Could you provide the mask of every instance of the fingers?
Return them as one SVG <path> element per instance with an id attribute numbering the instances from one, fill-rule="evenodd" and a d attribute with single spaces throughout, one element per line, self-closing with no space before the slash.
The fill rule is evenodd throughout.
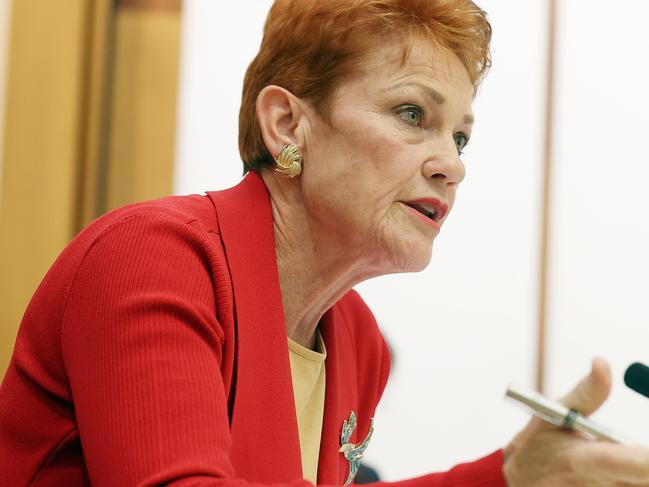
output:
<path id="1" fill-rule="evenodd" d="M 592 363 L 592 367 L 590 373 L 586 376 L 577 384 L 573 390 L 561 399 L 562 403 L 572 409 L 579 411 L 582 415 L 587 416 L 591 414 L 599 408 L 606 401 L 611 389 L 611 373 L 610 368 L 607 362 L 600 358 L 595 358 Z"/>
<path id="2" fill-rule="evenodd" d="M 573 458 L 575 471 L 597 473 L 596 478 L 610 479 L 623 484 L 638 486 L 649 485 L 649 448 L 598 441 L 584 443 L 578 454 Z"/>

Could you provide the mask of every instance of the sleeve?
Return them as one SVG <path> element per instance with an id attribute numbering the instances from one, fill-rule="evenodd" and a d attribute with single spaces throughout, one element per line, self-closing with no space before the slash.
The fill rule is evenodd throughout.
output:
<path id="1" fill-rule="evenodd" d="M 87 252 L 71 287 L 62 330 L 63 356 L 72 394 L 82 448 L 91 483 L 98 486 L 131 485 L 148 485 L 250 487 L 256 484 L 237 478 L 230 460 L 230 436 L 226 395 L 220 371 L 223 334 L 216 317 L 215 289 L 210 269 L 210 244 L 207 236 L 191 225 L 164 214 L 150 213 L 130 216 L 104 230 Z M 448 473 L 396 483 L 400 487 L 419 487 L 454 486 L 459 478 L 474 478 L 466 472 L 487 472 L 486 463 L 473 468 L 460 466 Z M 309 482 L 298 480 L 289 485 L 295 487 L 309 487 Z M 461 485 L 501 485 L 483 483 Z"/>
<path id="2" fill-rule="evenodd" d="M 125 218 L 103 231 L 86 254 L 70 290 L 62 331 L 64 361 L 70 384 L 82 448 L 91 482 L 96 486 L 175 485 L 246 485 L 244 481 L 236 479 L 229 457 L 230 441 L 227 402 L 220 369 L 223 334 L 216 317 L 215 290 L 211 273 L 209 236 L 190 225 L 166 214 L 148 213 Z"/>
<path id="3" fill-rule="evenodd" d="M 502 470 L 503 464 L 503 450 L 498 450 L 487 456 L 472 462 L 464 463 L 458 465 L 446 472 L 434 473 L 410 479 L 392 483 L 386 482 L 378 482 L 373 484 L 377 487 L 508 487 Z"/>

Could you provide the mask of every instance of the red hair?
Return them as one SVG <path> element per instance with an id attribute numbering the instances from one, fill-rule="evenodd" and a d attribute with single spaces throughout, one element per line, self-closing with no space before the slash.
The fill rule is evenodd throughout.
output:
<path id="1" fill-rule="evenodd" d="M 451 50 L 461 60 L 476 90 L 490 64 L 489 46 L 491 37 L 491 28 L 485 13 L 470 0 L 275 0 L 267 19 L 260 51 L 250 65 L 245 75 L 239 121 L 239 149 L 246 170 L 256 170 L 274 163 L 263 141 L 256 115 L 256 99 L 262 89 L 269 85 L 281 86 L 300 98 L 311 101 L 324 119 L 329 121 L 331 95 L 341 82 L 361 66 L 372 45 L 398 40 L 404 44 L 403 63 L 408 59 L 412 38 L 420 36 L 437 46 Z"/>

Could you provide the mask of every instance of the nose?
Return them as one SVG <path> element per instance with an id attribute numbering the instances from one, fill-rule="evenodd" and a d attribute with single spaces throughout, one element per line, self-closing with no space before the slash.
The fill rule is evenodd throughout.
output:
<path id="1" fill-rule="evenodd" d="M 451 135 L 449 144 L 448 140 L 438 141 L 430 147 L 434 147 L 422 168 L 423 175 L 428 179 L 432 179 L 441 181 L 448 185 L 457 185 L 465 178 L 465 167 L 458 154 L 455 142 Z"/>

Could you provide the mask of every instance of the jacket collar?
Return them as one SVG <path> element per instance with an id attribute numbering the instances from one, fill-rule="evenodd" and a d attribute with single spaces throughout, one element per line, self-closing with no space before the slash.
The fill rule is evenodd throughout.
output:
<path id="1" fill-rule="evenodd" d="M 231 456 L 238 476 L 254 481 L 271 483 L 291 481 L 302 477 L 300 449 L 288 350 L 285 323 L 276 257 L 272 212 L 268 190 L 259 174 L 251 172 L 236 186 L 228 190 L 208 193 L 216 208 L 220 231 L 232 280 L 237 326 L 236 386 L 231 422 L 232 447 Z M 326 371 L 326 394 L 319 464 L 318 483 L 340 484 L 345 464 L 338 450 L 340 425 L 338 415 L 338 363 L 335 330 L 333 325 L 335 308 L 325 314 L 322 321 L 322 333 L 327 348 Z"/>

